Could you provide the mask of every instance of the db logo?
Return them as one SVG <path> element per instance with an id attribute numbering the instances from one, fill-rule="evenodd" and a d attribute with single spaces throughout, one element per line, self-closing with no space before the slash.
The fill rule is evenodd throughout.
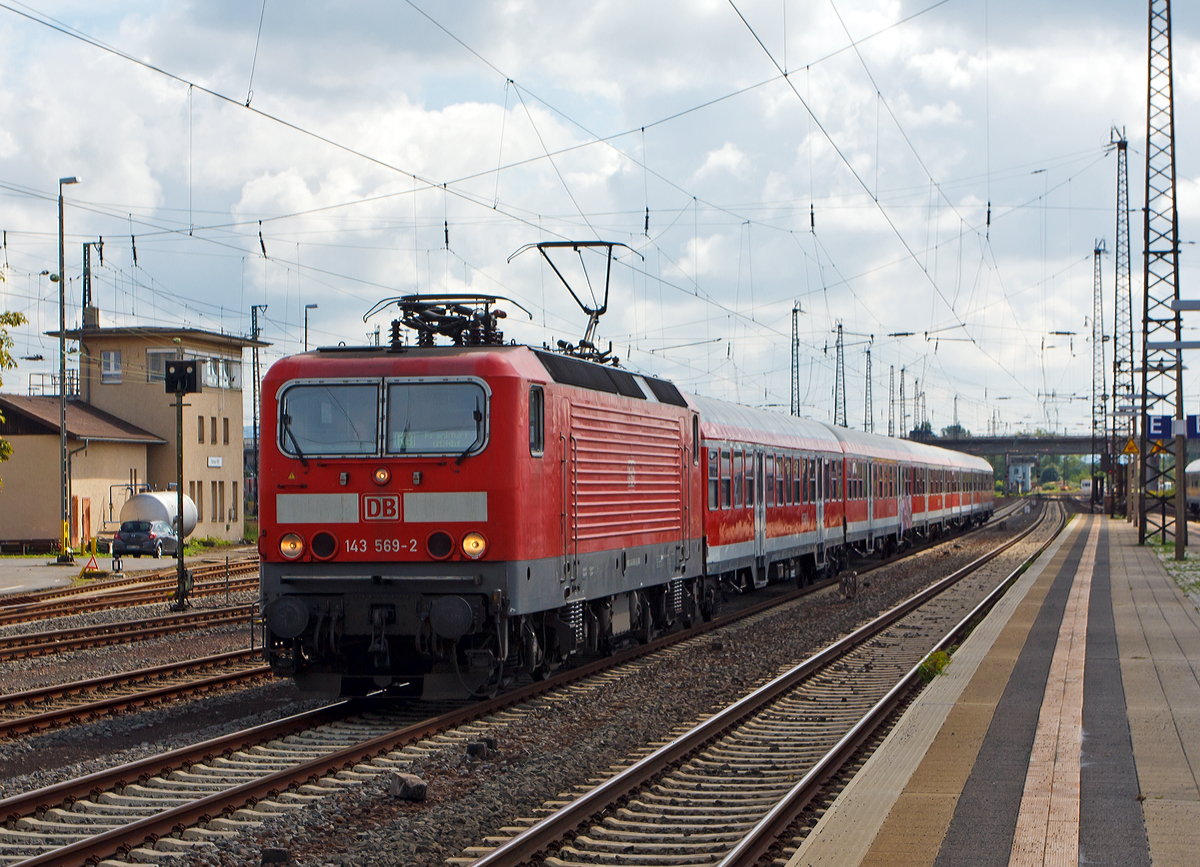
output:
<path id="1" fill-rule="evenodd" d="M 389 521 L 394 522 L 400 520 L 400 501 L 398 495 L 362 495 L 362 512 L 364 521 Z"/>

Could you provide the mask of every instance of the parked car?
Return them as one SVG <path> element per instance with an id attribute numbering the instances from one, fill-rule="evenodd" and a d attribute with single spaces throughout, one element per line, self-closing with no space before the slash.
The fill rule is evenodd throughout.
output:
<path id="1" fill-rule="evenodd" d="M 164 521 L 124 521 L 112 542 L 112 556 L 121 556 L 127 554 L 137 557 L 146 554 L 160 558 L 164 552 L 172 555 L 176 554 L 177 538 L 171 526 Z"/>

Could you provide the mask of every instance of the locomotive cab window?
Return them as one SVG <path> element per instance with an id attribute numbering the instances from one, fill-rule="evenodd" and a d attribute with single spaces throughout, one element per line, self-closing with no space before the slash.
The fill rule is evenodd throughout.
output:
<path id="1" fill-rule="evenodd" d="M 390 383 L 388 389 L 386 452 L 395 455 L 430 454 L 460 454 L 464 456 L 482 448 L 485 441 L 487 404 L 484 389 L 474 382 Z"/>
<path id="2" fill-rule="evenodd" d="M 534 456 L 540 456 L 544 454 L 544 392 L 541 386 L 534 385 L 530 387 L 529 400 L 529 442 L 530 454 Z"/>
<path id="3" fill-rule="evenodd" d="M 287 389 L 280 402 L 279 447 L 286 454 L 298 457 L 317 455 L 363 455 L 376 454 L 378 450 L 378 430 L 379 387 L 374 384 L 346 383 L 297 384 Z"/>

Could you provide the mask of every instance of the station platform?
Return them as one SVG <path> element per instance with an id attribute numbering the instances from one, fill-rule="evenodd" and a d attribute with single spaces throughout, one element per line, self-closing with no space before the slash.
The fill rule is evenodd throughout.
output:
<path id="1" fill-rule="evenodd" d="M 942 867 L 1004 865 L 1198 865 L 1200 855 L 1200 612 L 1167 573 L 1152 548 L 1137 546 L 1137 530 L 1121 519 L 1079 514 L 954 653 L 952 663 L 914 701 L 881 746 L 835 801 L 788 863 L 788 867 L 931 865 Z"/>

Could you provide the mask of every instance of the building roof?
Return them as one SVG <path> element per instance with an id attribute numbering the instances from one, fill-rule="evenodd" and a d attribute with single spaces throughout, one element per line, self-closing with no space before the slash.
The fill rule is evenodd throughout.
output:
<path id="1" fill-rule="evenodd" d="M 135 444 L 166 444 L 166 440 L 86 403 L 76 400 L 68 400 L 66 407 L 66 424 L 68 435 L 72 438 L 97 442 L 121 442 Z M 0 413 L 12 420 L 10 413 L 19 414 L 36 423 L 47 428 L 47 433 L 57 434 L 59 427 L 60 402 L 58 396 L 28 396 L 8 394 L 0 394 Z"/>
<path id="2" fill-rule="evenodd" d="M 268 347 L 270 343 L 244 336 L 191 328 L 155 327 L 132 326 L 124 327 L 69 329 L 64 334 L 69 339 L 75 340 L 111 337 L 134 337 L 159 339 L 169 344 L 173 338 L 193 339 L 226 344 L 232 347 Z M 49 336 L 58 338 L 60 331 L 45 332 Z"/>

